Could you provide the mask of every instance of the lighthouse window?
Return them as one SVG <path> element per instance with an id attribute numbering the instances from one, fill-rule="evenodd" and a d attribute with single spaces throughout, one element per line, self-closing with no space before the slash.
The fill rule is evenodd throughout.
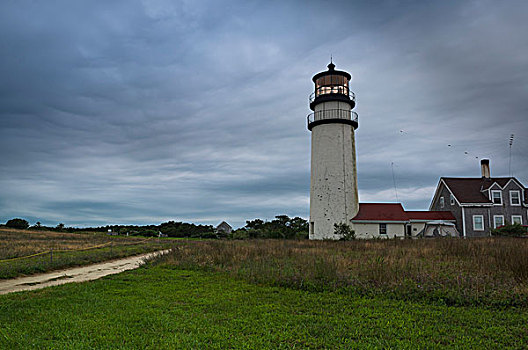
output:
<path id="1" fill-rule="evenodd" d="M 335 93 L 348 94 L 348 79 L 341 75 L 326 75 L 316 80 L 316 96 L 322 95 L 324 94 Z"/>

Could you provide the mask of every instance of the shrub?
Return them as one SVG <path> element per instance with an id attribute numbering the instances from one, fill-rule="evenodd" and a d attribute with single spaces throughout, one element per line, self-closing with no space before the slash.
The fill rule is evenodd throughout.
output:
<path id="1" fill-rule="evenodd" d="M 334 224 L 334 234 L 340 236 L 340 240 L 348 241 L 356 239 L 355 238 L 355 231 L 351 229 L 351 228 L 348 224 L 344 223 L 342 223 L 336 224 L 338 223 Z"/>
<path id="2" fill-rule="evenodd" d="M 248 239 L 249 237 L 248 231 L 241 229 L 237 229 L 231 233 L 231 238 L 234 239 Z"/>
<path id="3" fill-rule="evenodd" d="M 26 220 L 18 218 L 16 218 L 8 220 L 5 226 L 10 228 L 21 229 L 26 229 L 29 227 L 29 223 Z"/>
<path id="4" fill-rule="evenodd" d="M 527 228 L 523 226 L 520 224 L 508 224 L 492 230 L 491 233 L 494 236 L 509 236 L 516 237 L 523 236 L 527 234 Z"/>

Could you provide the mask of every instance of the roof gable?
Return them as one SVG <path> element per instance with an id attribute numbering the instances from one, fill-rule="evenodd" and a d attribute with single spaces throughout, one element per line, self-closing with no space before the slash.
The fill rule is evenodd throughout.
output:
<path id="1" fill-rule="evenodd" d="M 443 177 L 441 179 L 458 201 L 462 204 L 466 203 L 479 204 L 492 204 L 491 200 L 485 195 L 485 191 L 494 188 L 503 189 L 510 181 L 514 181 L 521 186 L 519 182 L 514 178 L 509 177 L 505 178 L 447 178 Z"/>
<path id="2" fill-rule="evenodd" d="M 232 228 L 227 222 L 223 221 L 215 228 L 219 229 L 217 228 L 225 228 L 232 229 Z"/>

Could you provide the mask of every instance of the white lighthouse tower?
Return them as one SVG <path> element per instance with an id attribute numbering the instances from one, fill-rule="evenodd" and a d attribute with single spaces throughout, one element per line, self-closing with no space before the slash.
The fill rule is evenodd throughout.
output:
<path id="1" fill-rule="evenodd" d="M 311 145 L 311 174 L 309 239 L 340 239 L 334 233 L 334 224 L 344 223 L 352 226 L 351 221 L 356 215 L 359 209 L 357 183 L 357 177 L 354 133 L 358 126 L 358 118 L 357 113 L 351 110 L 355 107 L 355 94 L 349 90 L 350 73 L 335 70 L 335 65 L 331 62 L 328 66 L 328 70 L 315 75 L 312 79 L 315 84 L 315 90 L 310 97 L 310 107 L 313 112 L 308 117 L 308 129 L 312 132 Z"/>

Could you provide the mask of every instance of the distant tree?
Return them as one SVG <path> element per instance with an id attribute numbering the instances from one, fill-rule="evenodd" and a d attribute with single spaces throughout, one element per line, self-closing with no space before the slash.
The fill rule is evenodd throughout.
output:
<path id="1" fill-rule="evenodd" d="M 6 226 L 7 227 L 19 229 L 26 229 L 29 227 L 29 223 L 26 220 L 18 218 L 14 218 L 7 221 Z"/>
<path id="2" fill-rule="evenodd" d="M 267 238 L 290 239 L 295 239 L 306 238 L 308 235 L 308 222 L 300 217 L 291 218 L 286 215 L 277 215 L 273 221 L 264 221 L 260 219 L 256 219 L 251 221 L 246 221 L 246 226 L 241 230 L 246 230 L 248 238 Z M 239 232 L 236 236 L 240 237 L 246 236 Z"/>
<path id="3" fill-rule="evenodd" d="M 65 225 L 63 224 L 65 223 L 59 223 L 56 227 L 57 230 L 63 230 Z"/>
<path id="4" fill-rule="evenodd" d="M 41 226 L 41 224 L 38 220 L 35 224 L 36 229 L 37 228 L 40 228 Z"/>

